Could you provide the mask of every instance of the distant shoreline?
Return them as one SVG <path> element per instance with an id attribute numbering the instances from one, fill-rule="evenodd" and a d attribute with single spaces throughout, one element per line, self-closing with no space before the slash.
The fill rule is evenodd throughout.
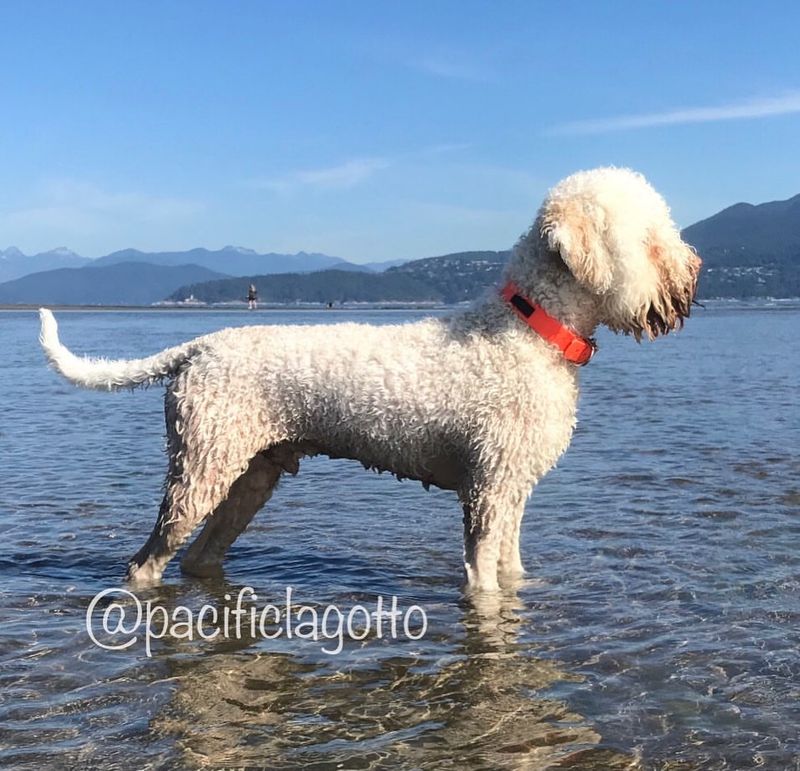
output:
<path id="1" fill-rule="evenodd" d="M 184 312 L 188 311 L 223 312 L 240 311 L 244 313 L 258 313 L 264 311 L 281 311 L 296 312 L 323 311 L 333 313 L 343 311 L 375 311 L 442 310 L 459 307 L 458 305 L 401 303 L 357 303 L 334 306 L 330 308 L 321 304 L 293 305 L 262 304 L 254 311 L 249 311 L 246 306 L 231 305 L 76 305 L 46 304 L 0 304 L 0 311 L 18 311 L 37 312 L 42 306 L 54 311 L 73 311 L 86 312 L 90 311 L 147 312 Z"/>
<path id="2" fill-rule="evenodd" d="M 362 311 L 439 311 L 468 306 L 470 303 L 451 304 L 437 303 L 361 303 L 356 302 L 330 307 L 318 303 L 298 304 L 260 304 L 257 310 L 249 311 L 245 305 L 205 305 L 201 304 L 173 305 L 76 305 L 54 304 L 0 304 L 0 312 L 38 312 L 39 308 L 44 306 L 53 311 L 66 312 L 135 312 L 139 313 L 164 312 L 237 312 L 257 314 L 261 312 L 324 312 L 328 313 Z M 800 296 L 790 298 L 707 298 L 698 300 L 703 306 L 712 307 L 751 309 L 770 307 L 792 306 L 800 303 Z"/>

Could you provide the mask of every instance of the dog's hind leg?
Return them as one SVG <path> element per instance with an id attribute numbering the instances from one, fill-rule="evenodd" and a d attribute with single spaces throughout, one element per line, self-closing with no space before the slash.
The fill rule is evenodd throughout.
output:
<path id="1" fill-rule="evenodd" d="M 202 382 L 193 384 L 189 390 L 186 378 L 178 381 L 167 391 L 165 405 L 170 465 L 167 476 L 165 494 L 154 529 L 144 547 L 133 557 L 128 568 L 128 580 L 134 583 L 151 583 L 159 580 L 168 562 L 198 525 L 226 499 L 233 484 L 247 469 L 251 460 L 259 450 L 260 437 L 253 432 L 242 430 L 246 416 L 257 413 L 234 401 L 222 402 L 224 409 L 220 409 L 219 396 L 209 389 L 211 395 L 202 400 L 206 393 Z"/>
<path id="2" fill-rule="evenodd" d="M 211 511 L 215 510 L 222 502 L 236 478 L 241 474 L 241 469 L 223 475 L 218 473 L 213 486 L 200 480 L 194 481 L 185 477 L 169 485 L 161 505 L 155 526 L 145 545 L 136 554 L 129 563 L 127 579 L 134 584 L 150 584 L 159 580 L 167 564 L 195 529 Z"/>
<path id="3" fill-rule="evenodd" d="M 181 562 L 181 568 L 184 573 L 199 577 L 211 577 L 222 575 L 222 563 L 226 552 L 272 495 L 283 469 L 279 464 L 267 458 L 266 454 L 260 453 L 252 458 L 246 472 L 234 482 L 227 497 L 207 520 L 204 528 L 186 552 Z"/>

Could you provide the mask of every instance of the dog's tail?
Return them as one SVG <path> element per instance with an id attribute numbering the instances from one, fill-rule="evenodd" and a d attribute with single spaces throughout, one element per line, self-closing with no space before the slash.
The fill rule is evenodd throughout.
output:
<path id="1" fill-rule="evenodd" d="M 125 388 L 130 388 L 158 381 L 175 374 L 181 365 L 187 361 L 197 348 L 196 344 L 190 343 L 165 350 L 153 356 L 142 359 L 120 360 L 76 356 L 61 343 L 58 336 L 58 326 L 55 318 L 49 310 L 42 308 L 40 312 L 41 328 L 40 341 L 50 365 L 72 383 L 87 388 L 110 391 Z"/>

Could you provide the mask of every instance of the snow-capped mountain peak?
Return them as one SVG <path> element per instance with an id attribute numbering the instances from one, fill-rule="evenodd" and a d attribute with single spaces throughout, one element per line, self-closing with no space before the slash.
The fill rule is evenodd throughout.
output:
<path id="1" fill-rule="evenodd" d="M 6 260 L 11 259 L 16 259 L 23 258 L 25 255 L 16 246 L 11 246 L 4 250 L 0 250 L 0 259 Z"/>
<path id="2" fill-rule="evenodd" d="M 62 246 L 49 251 L 27 255 L 14 246 L 0 252 L 0 283 L 17 279 L 29 274 L 61 268 L 76 268 L 88 264 L 89 260 Z"/>
<path id="3" fill-rule="evenodd" d="M 51 256 L 58 257 L 79 257 L 76 253 L 64 246 L 60 246 L 46 252 L 40 253 Z"/>

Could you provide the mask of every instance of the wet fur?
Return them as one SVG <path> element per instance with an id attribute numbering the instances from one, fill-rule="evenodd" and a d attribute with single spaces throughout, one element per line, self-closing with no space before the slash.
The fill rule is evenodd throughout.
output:
<path id="1" fill-rule="evenodd" d="M 469 586 L 493 591 L 503 579 L 523 573 L 518 537 L 525 504 L 531 490 L 567 448 L 574 430 L 579 370 L 527 327 L 493 290 L 471 308 L 445 318 L 400 325 L 260 326 L 221 330 L 144 359 L 114 361 L 76 357 L 58 341 L 56 321 L 43 309 L 41 342 L 52 365 L 73 383 L 106 391 L 164 380 L 169 460 L 164 499 L 151 537 L 129 563 L 128 578 L 136 583 L 157 582 L 169 560 L 202 522 L 206 526 L 184 556 L 182 567 L 188 573 L 204 576 L 220 573 L 225 552 L 269 498 L 282 473 L 297 474 L 303 457 L 316 454 L 356 459 L 366 466 L 456 491 L 464 511 L 464 563 Z M 606 168 L 574 174 L 551 190 L 530 230 L 516 244 L 505 275 L 549 313 L 587 337 L 601 324 L 639 339 L 669 333 L 688 317 L 701 261 L 681 240 L 663 200 L 640 175 L 627 170 Z"/>

